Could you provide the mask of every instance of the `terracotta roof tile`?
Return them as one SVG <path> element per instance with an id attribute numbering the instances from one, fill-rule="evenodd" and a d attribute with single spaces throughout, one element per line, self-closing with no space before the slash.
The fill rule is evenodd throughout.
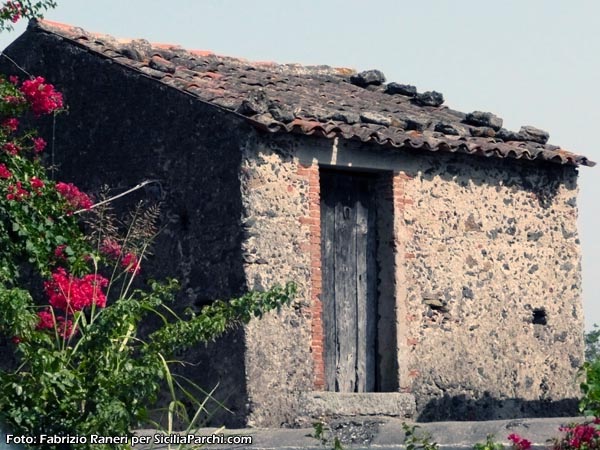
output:
<path id="1" fill-rule="evenodd" d="M 431 151 L 456 152 L 490 157 L 545 161 L 561 164 L 593 166 L 594 162 L 581 155 L 547 144 L 548 133 L 532 127 L 522 127 L 519 132 L 502 129 L 502 120 L 493 114 L 478 111 L 468 114 L 452 110 L 441 104 L 443 96 L 436 92 L 417 93 L 413 86 L 396 83 L 385 84 L 385 78 L 380 71 L 355 72 L 351 69 L 251 61 L 218 55 L 206 50 L 185 50 L 173 44 L 152 44 L 144 40 L 118 40 L 110 36 L 92 33 L 67 25 L 43 20 L 29 24 L 33 29 L 58 35 L 80 46 L 168 85 L 195 96 L 200 100 L 245 116 L 256 128 L 275 133 L 298 133 L 332 138 L 337 137 L 399 148 L 406 147 Z"/>

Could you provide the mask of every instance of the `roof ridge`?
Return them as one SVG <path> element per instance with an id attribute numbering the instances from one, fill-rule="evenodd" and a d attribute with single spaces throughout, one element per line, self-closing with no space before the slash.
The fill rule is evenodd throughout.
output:
<path id="1" fill-rule="evenodd" d="M 91 32 L 82 28 L 61 22 L 53 21 L 46 19 L 34 19 L 30 21 L 30 26 L 41 29 L 45 31 L 56 33 L 74 40 L 85 38 L 89 39 L 92 38 L 114 42 L 124 45 L 141 41 L 145 41 L 153 48 L 163 50 L 174 50 L 187 53 L 191 55 L 203 57 L 208 56 L 233 60 L 257 66 L 264 67 L 292 68 L 297 71 L 301 71 L 302 68 L 306 69 L 306 73 L 311 72 L 334 72 L 341 75 L 348 76 L 356 73 L 356 70 L 346 67 L 335 67 L 324 65 L 314 64 L 288 63 L 282 63 L 274 61 L 252 60 L 242 57 L 220 54 L 207 49 L 188 49 L 180 44 L 162 43 L 149 41 L 143 38 L 122 38 L 106 33 Z"/>

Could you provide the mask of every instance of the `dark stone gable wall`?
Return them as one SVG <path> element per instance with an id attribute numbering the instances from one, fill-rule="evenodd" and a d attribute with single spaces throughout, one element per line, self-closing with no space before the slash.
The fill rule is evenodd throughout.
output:
<path id="1" fill-rule="evenodd" d="M 176 309 L 183 310 L 184 305 L 199 306 L 217 298 L 225 299 L 243 292 L 246 287 L 242 261 L 240 220 L 242 213 L 239 173 L 241 160 L 240 148 L 254 131 L 241 119 L 200 102 L 182 93 L 65 42 L 51 35 L 30 31 L 6 52 L 32 74 L 41 75 L 63 92 L 69 112 L 56 117 L 55 161 L 60 167 L 58 178 L 75 183 L 88 192 L 95 192 L 105 183 L 117 194 L 147 179 L 158 179 L 161 185 L 152 184 L 138 194 L 119 200 L 114 204 L 120 209 L 132 207 L 139 198 L 154 198 L 163 200 L 163 224 L 166 228 L 159 237 L 150 260 L 144 265 L 142 274 L 154 277 L 176 277 L 183 284 Z M 244 331 L 239 329 L 213 345 L 181 357 L 201 364 L 186 369 L 185 373 L 209 391 L 220 381 L 216 397 L 226 402 L 234 414 L 222 413 L 214 421 L 231 426 L 243 424 L 246 412 L 245 367 L 243 355 Z M 1 68 L 4 73 L 22 75 L 3 59 Z M 50 141 L 51 121 L 47 121 L 44 136 Z"/>

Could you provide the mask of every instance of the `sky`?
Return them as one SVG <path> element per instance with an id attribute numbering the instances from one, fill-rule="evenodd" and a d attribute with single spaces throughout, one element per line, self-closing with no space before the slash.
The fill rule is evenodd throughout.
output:
<path id="1" fill-rule="evenodd" d="M 600 162 L 600 0 L 409 0 L 358 1 L 354 0 L 306 0 L 293 2 L 282 0 L 93 0 L 57 0 L 58 7 L 46 13 L 46 18 L 121 38 L 144 38 L 152 42 L 179 44 L 188 49 L 210 50 L 219 54 L 255 60 L 285 63 L 320 64 L 364 70 L 375 68 L 382 70 L 389 81 L 416 85 L 419 91 L 435 90 L 444 94 L 445 105 L 460 111 L 490 111 L 504 119 L 504 127 L 516 131 L 523 125 L 531 125 L 549 131 L 551 143 Z M 579 226 L 583 257 L 583 296 L 587 330 L 600 321 L 600 213 L 596 208 L 600 195 L 600 169 L 580 167 Z M 0 34 L 0 47 L 4 48 L 22 32 L 25 24 L 19 23 L 14 32 Z"/>

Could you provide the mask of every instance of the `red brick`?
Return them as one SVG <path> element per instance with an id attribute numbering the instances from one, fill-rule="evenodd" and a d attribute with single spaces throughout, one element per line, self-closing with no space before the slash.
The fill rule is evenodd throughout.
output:
<path id="1" fill-rule="evenodd" d="M 321 269 L 321 237 L 320 218 L 321 202 L 319 178 L 319 170 L 317 165 L 311 165 L 310 167 L 306 166 L 306 170 L 305 174 L 309 184 L 308 189 L 308 203 L 309 217 L 301 222 L 308 224 L 310 234 L 308 242 L 308 247 L 311 255 L 310 260 L 311 272 L 310 276 L 311 288 L 311 297 L 312 301 L 311 310 L 312 321 L 311 328 L 311 349 L 313 361 L 314 379 L 314 388 L 321 390 L 325 387 L 324 378 L 324 367 L 323 352 L 324 332 L 322 324 L 322 304 L 320 299 L 321 293 L 322 276 Z"/>

